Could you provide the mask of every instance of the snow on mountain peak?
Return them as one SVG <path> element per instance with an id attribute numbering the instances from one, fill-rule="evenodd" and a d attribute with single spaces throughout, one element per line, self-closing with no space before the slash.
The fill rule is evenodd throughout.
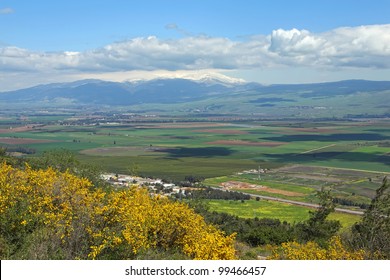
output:
<path id="1" fill-rule="evenodd" d="M 227 85 L 231 85 L 244 84 L 248 82 L 246 80 L 230 77 L 225 75 L 217 72 L 203 71 L 178 71 L 174 72 L 170 72 L 148 73 L 143 73 L 146 75 L 138 75 L 127 80 L 128 82 L 135 83 L 153 80 L 166 79 L 185 79 L 194 81 L 202 83 L 208 83 L 213 84 L 217 83 Z"/>
<path id="2" fill-rule="evenodd" d="M 246 81 L 242 79 L 235 78 L 224 75 L 220 73 L 214 72 L 203 73 L 192 73 L 184 76 L 181 78 L 193 80 L 201 82 L 206 82 L 206 83 L 210 82 L 215 83 L 215 82 L 219 82 L 227 84 L 242 84 L 246 83 Z"/>

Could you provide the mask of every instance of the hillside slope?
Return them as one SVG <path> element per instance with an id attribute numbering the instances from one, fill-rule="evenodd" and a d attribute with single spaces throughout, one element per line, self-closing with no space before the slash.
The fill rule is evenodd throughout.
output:
<path id="1" fill-rule="evenodd" d="M 44 85 L 8 92 L 0 93 L 0 102 L 6 103 L 8 107 L 21 108 L 53 108 L 57 107 L 70 108 L 85 106 L 98 108 L 103 106 L 111 108 L 120 107 L 126 107 L 129 111 L 134 110 L 146 112 L 153 112 L 190 114 L 238 114 L 268 116 L 295 117 L 307 117 L 384 116 L 390 114 L 390 82 L 383 81 L 350 80 L 328 83 L 281 85 L 265 86 L 255 83 L 238 82 L 205 77 L 199 80 L 179 78 L 173 79 L 159 79 L 118 83 L 98 80 L 85 80 L 68 83 L 60 83 Z"/>

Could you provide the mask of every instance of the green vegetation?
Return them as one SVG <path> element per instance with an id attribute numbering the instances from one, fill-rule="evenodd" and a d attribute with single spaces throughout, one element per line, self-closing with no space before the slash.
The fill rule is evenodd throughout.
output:
<path id="1" fill-rule="evenodd" d="M 33 149 L 38 155 L 49 149 L 63 148 L 76 152 L 81 162 L 100 162 L 103 168 L 124 172 L 131 163 L 138 164 L 141 174 L 176 179 L 181 179 L 191 173 L 208 178 L 227 175 L 247 169 L 255 168 L 259 165 L 271 169 L 288 164 L 296 164 L 386 172 L 390 163 L 387 144 L 390 134 L 385 120 L 374 123 L 334 122 L 260 122 L 256 121 L 250 122 L 162 122 L 117 124 L 81 125 L 79 120 L 75 125 L 35 125 L 31 124 L 27 129 L 2 129 L 0 135 L 0 145 L 7 147 L 19 146 Z"/>
<path id="2" fill-rule="evenodd" d="M 369 256 L 367 251 L 345 245 L 352 239 L 345 236 L 343 242 L 338 234 L 351 233 L 350 228 L 345 228 L 339 233 L 341 223 L 329 216 L 334 210 L 334 205 L 329 191 L 322 190 L 316 193 L 321 204 L 319 208 L 308 213 L 308 217 L 296 223 L 281 222 L 279 219 L 263 218 L 244 218 L 234 214 L 229 214 L 225 211 L 217 212 L 213 211 L 211 206 L 214 200 L 205 204 L 199 201 L 189 201 L 190 204 L 208 221 L 219 226 L 225 232 L 230 233 L 237 232 L 237 240 L 246 244 L 253 249 L 246 248 L 241 243 L 239 246 L 240 256 L 243 258 L 253 258 L 256 252 L 267 255 L 271 253 L 268 251 L 272 248 L 272 252 L 271 259 L 363 259 Z M 237 203 L 248 203 L 249 201 L 243 201 Z M 236 199 L 232 195 L 231 199 Z M 217 200 L 219 203 L 223 200 Z M 232 201 L 228 201 L 230 205 Z"/>
<path id="3" fill-rule="evenodd" d="M 309 216 L 309 208 L 282 203 L 272 201 L 260 200 L 261 201 L 251 200 L 242 202 L 240 201 L 232 201 L 216 200 L 207 201 L 211 211 L 223 212 L 243 218 L 265 218 L 276 219 L 290 223 L 306 220 Z"/>
<path id="4" fill-rule="evenodd" d="M 114 172 L 128 174 L 130 166 L 134 165 L 138 166 L 139 174 L 146 177 L 150 177 L 165 178 L 179 181 L 184 179 L 188 174 L 194 174 L 199 176 L 210 177 L 223 175 L 227 173 L 233 173 L 239 170 L 251 168 L 257 162 L 249 160 L 242 160 L 238 161 L 234 159 L 224 158 L 195 158 L 189 157 L 179 159 L 171 158 L 166 158 L 161 155 L 150 154 L 152 155 L 140 156 L 118 156 L 114 157 L 96 156 L 86 156 L 82 155 L 78 157 L 80 161 L 86 163 L 91 162 L 95 162 L 99 164 L 101 168 L 109 172 Z"/>
<path id="5" fill-rule="evenodd" d="M 293 224 L 306 220 L 310 217 L 310 208 L 294 205 L 272 201 L 260 200 L 261 201 L 251 200 L 245 200 L 245 202 L 229 200 L 210 200 L 206 202 L 210 210 L 222 213 L 226 213 L 243 218 L 264 218 L 275 219 Z M 334 212 L 329 215 L 329 219 L 340 221 L 343 229 L 348 229 L 356 222 L 360 221 L 361 217 L 349 214 Z"/>
<path id="6" fill-rule="evenodd" d="M 96 186 L 105 187 L 98 176 L 102 172 L 109 172 L 154 177 L 176 182 L 197 178 L 204 178 L 203 184 L 227 190 L 251 194 L 269 196 L 301 202 L 317 203 L 322 201 L 316 194 L 323 189 L 337 206 L 354 210 L 369 209 L 361 221 L 360 216 L 332 212 L 333 204 L 324 204 L 327 211 L 315 210 L 306 207 L 261 199 L 211 200 L 201 197 L 208 205 L 210 213 L 200 212 L 209 223 L 214 223 L 227 233 L 237 232 L 239 241 L 251 246 L 280 245 L 285 242 L 311 242 L 324 247 L 335 234 L 341 234 L 345 239 L 341 241 L 354 249 L 367 251 L 366 258 L 388 258 L 386 238 L 388 221 L 382 218 L 390 216 L 384 205 L 388 198 L 386 188 L 376 192 L 390 165 L 390 134 L 388 119 L 365 122 L 343 121 L 258 121 L 254 120 L 228 121 L 204 119 L 193 121 L 171 119 L 117 123 L 90 123 L 88 118 L 72 122 L 68 116 L 58 117 L 51 116 L 45 119 L 32 118 L 21 123 L 17 118 L 2 119 L 0 131 L 0 156 L 16 168 L 25 168 L 25 161 L 35 170 L 44 170 L 49 167 L 63 173 L 68 172 L 76 176 L 87 178 Z M 158 247 L 147 250 L 143 256 L 164 255 L 164 251 Z M 382 241 L 375 243 L 369 229 L 374 229 Z M 177 253 L 177 248 L 170 248 L 167 253 L 181 257 L 186 256 L 181 252 Z M 38 232 L 30 238 L 48 238 L 47 232 Z M 0 240 L 0 244 L 11 246 L 9 236 Z M 225 218 L 232 221 L 233 226 L 229 227 L 223 222 Z M 10 128 L 10 122 L 20 123 Z M 39 120 L 46 123 L 37 124 Z"/>
<path id="7" fill-rule="evenodd" d="M 0 171 L 0 259 L 132 259 L 158 257 L 201 259 L 235 259 L 234 235 L 227 236 L 215 227 L 206 223 L 203 218 L 185 204 L 171 201 L 159 196 L 151 197 L 145 189 L 135 187 L 119 190 L 105 190 L 85 179 L 74 176 L 67 171 L 61 172 L 51 168 L 34 170 L 27 165 L 24 169 L 15 168 L 1 161 Z"/>
<path id="8" fill-rule="evenodd" d="M 333 236 L 339 231 L 341 225 L 340 221 L 327 219 L 330 213 L 334 212 L 335 205 L 330 194 L 330 190 L 326 191 L 324 189 L 317 193 L 319 198 L 320 204 L 319 208 L 314 211 L 309 212 L 310 216 L 307 220 L 298 223 L 295 230 L 297 235 L 297 241 L 301 243 L 306 243 L 310 241 L 314 241 L 320 245 L 324 245 Z"/>
<path id="9" fill-rule="evenodd" d="M 367 253 L 369 258 L 374 259 L 378 258 L 383 259 L 390 259 L 390 242 L 389 244 L 390 236 L 390 194 L 389 190 L 390 186 L 386 176 L 381 186 L 377 189 L 376 194 L 360 222 L 354 225 L 352 229 L 352 237 L 349 239 L 353 248 L 362 249 Z"/>

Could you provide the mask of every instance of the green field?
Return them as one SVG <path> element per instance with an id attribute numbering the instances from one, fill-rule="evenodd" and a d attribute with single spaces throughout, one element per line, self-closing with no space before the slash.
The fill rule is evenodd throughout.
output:
<path id="1" fill-rule="evenodd" d="M 387 122 L 381 121 L 376 123 L 330 122 L 323 123 L 265 122 L 226 123 L 222 122 L 174 123 L 137 123 L 129 125 L 77 125 L 73 126 L 53 125 L 41 126 L 31 130 L 18 132 L 3 129 L 0 135 L 0 145 L 7 146 L 15 146 L 1 139 L 9 137 L 27 140 L 25 144 L 17 144 L 35 149 L 38 154 L 48 149 L 63 148 L 76 152 L 82 161 L 96 162 L 109 170 L 126 171 L 129 165 L 138 165 L 141 174 L 167 177 L 180 178 L 192 174 L 209 178 L 233 173 L 260 165 L 264 168 L 274 168 L 289 164 L 357 169 L 362 170 L 388 172 L 390 164 L 389 147 L 390 131 Z M 46 143 L 28 143 L 28 139 L 51 140 Z"/>
<path id="2" fill-rule="evenodd" d="M 390 167 L 390 122 L 386 120 L 360 122 L 266 121 L 244 121 L 240 122 L 206 121 L 190 122 L 186 121 L 117 123 L 88 124 L 63 125 L 57 120 L 61 117 L 50 116 L 42 119 L 40 123 L 50 120 L 50 124 L 33 125 L 35 121 L 40 121 L 36 117 L 23 125 L 28 129 L 10 129 L 5 124 L 0 131 L 0 145 L 11 148 L 27 147 L 35 150 L 38 155 L 46 150 L 62 148 L 75 152 L 80 161 L 95 164 L 109 172 L 127 173 L 136 167 L 139 175 L 181 180 L 186 176 L 193 175 L 208 178 L 233 175 L 244 170 L 262 168 L 270 171 L 262 175 L 262 184 L 275 189 L 304 193 L 302 197 L 298 196 L 293 198 L 297 200 L 312 201 L 311 194 L 322 187 L 332 187 L 342 198 L 351 193 L 364 197 L 372 197 L 374 191 Z M 350 178 L 344 175 L 329 173 L 325 177 L 321 175 L 326 168 L 359 170 L 360 174 L 356 174 Z M 278 168 L 293 165 L 303 166 L 299 172 L 282 171 Z M 243 175 L 231 179 L 249 182 L 257 175 Z M 311 168 L 316 167 L 324 169 L 317 171 L 316 176 L 307 176 L 312 174 Z M 216 185 L 212 178 L 207 183 Z M 38 139 L 42 143 L 32 143 Z M 285 196 L 277 193 L 273 196 Z M 376 174 L 368 171 L 381 172 Z"/>
<path id="3" fill-rule="evenodd" d="M 18 120 L 4 118 L 0 130 L 0 146 L 16 149 L 20 147 L 33 149 L 35 154 L 24 155 L 31 158 L 48 150 L 63 148 L 74 152 L 80 161 L 98 166 L 104 171 L 124 174 L 133 173 L 143 176 L 163 178 L 179 181 L 190 175 L 204 177 L 206 185 L 222 187 L 222 184 L 234 182 L 258 186 L 253 188 L 241 188 L 233 186 L 230 190 L 314 203 L 318 202 L 315 193 L 322 188 L 331 188 L 334 197 L 358 204 L 368 204 L 380 185 L 383 178 L 390 170 L 390 121 L 386 120 L 352 122 L 348 121 L 321 122 L 307 121 L 204 121 L 190 122 L 185 120 L 144 122 L 84 124 L 80 121 L 72 125 L 64 125 L 66 117 L 49 116 L 42 119 L 34 118 L 19 126 L 10 127 L 7 121 L 17 122 Z M 270 201 L 248 201 L 244 203 L 236 202 L 210 201 L 211 210 L 221 211 L 244 217 L 265 217 L 285 220 L 292 223 L 308 219 L 308 208 Z M 355 222 L 360 217 L 333 212 L 332 216 L 340 220 L 346 228 Z M 259 175 L 255 171 L 260 167 L 265 171 Z M 360 210 L 356 206 L 340 206 Z M 242 172 L 248 170 L 256 170 L 251 173 Z"/>
<path id="4" fill-rule="evenodd" d="M 243 218 L 268 218 L 277 219 L 291 223 L 296 223 L 305 220 L 309 218 L 309 211 L 313 211 L 313 209 L 284 203 L 262 200 L 258 201 L 252 200 L 248 200 L 243 202 L 239 201 L 211 200 L 207 202 L 211 211 L 223 212 Z M 328 219 L 334 219 L 340 221 L 344 229 L 347 229 L 360 220 L 360 216 L 341 213 L 331 213 Z"/>

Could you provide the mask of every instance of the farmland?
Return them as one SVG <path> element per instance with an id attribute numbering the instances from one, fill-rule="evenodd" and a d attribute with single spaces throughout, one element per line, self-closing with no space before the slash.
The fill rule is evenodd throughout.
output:
<path id="1" fill-rule="evenodd" d="M 36 154 L 24 155 L 31 158 L 48 150 L 63 148 L 74 152 L 81 162 L 91 163 L 106 171 L 125 174 L 134 173 L 143 176 L 155 177 L 179 181 L 190 175 L 204 178 L 207 185 L 253 194 L 271 196 L 298 201 L 313 203 L 318 202 L 315 193 L 323 187 L 331 188 L 333 196 L 348 202 L 349 208 L 359 210 L 359 205 L 368 204 L 390 167 L 390 122 L 386 119 L 351 121 L 278 121 L 201 119 L 194 121 L 183 119 L 166 120 L 150 119 L 127 122 L 93 122 L 90 117 L 71 118 L 58 116 L 58 118 L 52 117 L 50 121 L 37 119 L 25 120 L 11 128 L 4 118 L 0 128 L 0 145 L 14 151 L 19 147 L 31 149 Z M 293 217 L 284 216 L 289 221 L 296 221 L 307 217 L 308 208 L 268 202 L 283 207 L 293 207 L 293 210 L 283 209 L 284 215 L 292 210 Z M 242 216 L 264 215 L 265 211 L 271 217 L 279 212 L 270 211 L 274 206 L 262 204 L 262 212 L 256 212 L 259 207 L 251 205 Z M 231 212 L 238 212 L 221 205 L 213 203 L 212 208 L 226 209 Z"/>
<path id="2" fill-rule="evenodd" d="M 389 121 L 368 122 L 336 122 L 332 123 L 320 122 L 311 123 L 275 122 L 192 122 L 112 124 L 90 125 L 42 125 L 29 130 L 7 129 L 3 127 L 0 131 L 0 142 L 3 146 L 22 145 L 34 148 L 39 154 L 48 149 L 63 148 L 75 151 L 82 161 L 100 162 L 103 167 L 124 172 L 129 165 L 136 164 L 142 174 L 166 177 L 176 179 L 191 174 L 212 177 L 231 174 L 245 169 L 261 167 L 271 169 L 291 164 L 298 164 L 306 166 L 318 166 L 353 169 L 380 172 L 387 172 L 390 164 L 389 148 L 390 138 Z M 203 167 L 209 170 L 205 175 Z"/>
<path id="3" fill-rule="evenodd" d="M 244 218 L 252 218 L 256 217 L 261 218 L 265 218 L 278 219 L 292 224 L 309 218 L 309 209 L 302 207 L 270 201 L 263 200 L 259 201 L 251 200 L 242 202 L 238 201 L 212 200 L 208 202 L 211 211 L 224 212 Z M 338 213 L 332 213 L 329 218 L 339 220 L 345 230 L 359 220 L 359 217 L 355 215 Z"/>

